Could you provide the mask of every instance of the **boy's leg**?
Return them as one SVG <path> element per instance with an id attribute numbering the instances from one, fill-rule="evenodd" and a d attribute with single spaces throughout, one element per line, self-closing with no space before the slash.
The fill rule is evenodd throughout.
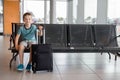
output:
<path id="1" fill-rule="evenodd" d="M 31 67 L 32 59 L 32 49 L 30 46 L 30 55 L 28 64 L 26 68 L 26 70 L 30 71 Z M 32 44 L 36 44 L 36 42 L 33 42 L 29 45 L 31 46 Z"/>
<path id="2" fill-rule="evenodd" d="M 28 64 L 31 64 L 32 60 L 32 58 L 31 47 L 30 48 L 30 52 Z"/>
<path id="3" fill-rule="evenodd" d="M 23 71 L 24 68 L 23 61 L 24 54 L 23 54 L 25 47 L 26 45 L 27 47 L 27 43 L 24 41 L 22 41 L 19 46 L 19 57 L 20 63 L 17 67 L 18 72 L 19 71 Z"/>
<path id="4" fill-rule="evenodd" d="M 23 54 L 25 47 L 24 46 L 20 44 L 19 49 L 19 54 L 20 64 L 23 64 L 23 58 L 24 54 Z"/>
<path id="5" fill-rule="evenodd" d="M 32 66 L 31 64 L 32 60 L 32 57 L 31 46 L 30 49 L 29 61 L 26 68 L 27 71 L 30 71 Z"/>
<path id="6" fill-rule="evenodd" d="M 32 60 L 32 48 L 30 47 L 30 55 L 28 64 L 31 64 Z M 36 42 L 31 42 L 30 46 L 33 44 L 36 44 Z"/>

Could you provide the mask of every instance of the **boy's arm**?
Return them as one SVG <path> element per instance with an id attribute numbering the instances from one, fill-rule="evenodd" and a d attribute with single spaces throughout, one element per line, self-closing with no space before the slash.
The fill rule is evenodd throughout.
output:
<path id="1" fill-rule="evenodd" d="M 18 42 L 20 35 L 18 33 L 15 38 L 15 49 L 18 50 L 18 46 L 19 48 L 18 43 Z"/>

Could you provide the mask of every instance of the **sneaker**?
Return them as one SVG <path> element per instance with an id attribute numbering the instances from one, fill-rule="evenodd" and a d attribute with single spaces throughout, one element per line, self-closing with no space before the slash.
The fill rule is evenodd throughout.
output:
<path id="1" fill-rule="evenodd" d="M 19 71 L 23 71 L 24 67 L 24 65 L 23 64 L 19 64 L 17 67 L 18 72 Z"/>
<path id="2" fill-rule="evenodd" d="M 32 66 L 31 64 L 28 64 L 26 68 L 27 71 L 30 71 Z"/>

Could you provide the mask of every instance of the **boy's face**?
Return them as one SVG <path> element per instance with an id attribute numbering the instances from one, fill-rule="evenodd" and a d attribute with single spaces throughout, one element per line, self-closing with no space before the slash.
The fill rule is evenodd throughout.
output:
<path id="1" fill-rule="evenodd" d="M 25 25 L 27 26 L 31 25 L 32 21 L 32 16 L 30 15 L 26 15 L 23 20 L 24 20 Z"/>

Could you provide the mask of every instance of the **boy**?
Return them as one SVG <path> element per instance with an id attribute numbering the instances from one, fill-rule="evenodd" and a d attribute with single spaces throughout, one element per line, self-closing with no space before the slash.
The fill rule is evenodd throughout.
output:
<path id="1" fill-rule="evenodd" d="M 36 36 L 37 27 L 36 26 L 32 24 L 32 14 L 27 12 L 27 14 L 26 12 L 23 16 L 24 26 L 21 26 L 17 33 L 15 40 L 15 47 L 17 51 L 18 49 L 19 55 L 20 63 L 17 67 L 18 72 L 19 71 L 23 71 L 24 69 L 23 60 L 23 56 L 24 54 L 23 53 L 25 48 L 27 48 L 27 46 L 32 44 L 36 44 L 36 38 L 35 34 Z M 29 61 L 26 68 L 27 71 L 30 71 L 31 67 L 31 61 L 32 59 L 31 54 L 31 50 L 30 53 Z M 43 27 L 41 26 L 38 27 L 38 28 L 40 31 L 40 35 L 42 35 L 42 31 Z M 21 35 L 22 36 L 22 40 L 18 46 L 18 42 Z"/>

